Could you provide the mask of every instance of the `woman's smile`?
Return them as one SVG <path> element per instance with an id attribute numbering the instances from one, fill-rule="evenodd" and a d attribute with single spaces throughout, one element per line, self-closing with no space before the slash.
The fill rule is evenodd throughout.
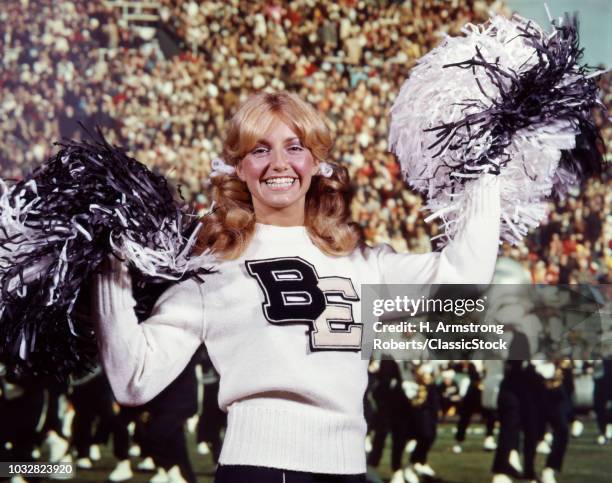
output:
<path id="1" fill-rule="evenodd" d="M 291 177 L 273 177 L 267 179 L 262 182 L 267 188 L 273 191 L 288 191 L 296 186 L 299 190 L 299 179 Z"/>

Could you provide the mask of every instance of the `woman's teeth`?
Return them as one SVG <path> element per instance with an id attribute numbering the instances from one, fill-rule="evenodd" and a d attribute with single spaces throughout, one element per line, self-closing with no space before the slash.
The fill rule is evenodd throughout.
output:
<path id="1" fill-rule="evenodd" d="M 274 178 L 266 180 L 265 183 L 267 186 L 273 189 L 284 189 L 288 188 L 292 186 L 296 180 L 295 178 L 284 177 L 282 178 Z"/>

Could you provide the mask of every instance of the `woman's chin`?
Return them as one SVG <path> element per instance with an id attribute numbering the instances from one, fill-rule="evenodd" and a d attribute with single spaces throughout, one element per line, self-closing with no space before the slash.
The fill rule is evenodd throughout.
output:
<path id="1" fill-rule="evenodd" d="M 301 198 L 298 193 L 287 192 L 285 193 L 281 193 L 267 194 L 259 198 L 259 205 L 266 210 L 281 211 L 303 206 L 303 203 L 300 202 Z"/>
<path id="2" fill-rule="evenodd" d="M 265 205 L 269 208 L 276 210 L 283 210 L 288 209 L 292 207 L 297 204 L 298 200 L 294 199 L 280 199 L 272 199 L 266 200 Z"/>

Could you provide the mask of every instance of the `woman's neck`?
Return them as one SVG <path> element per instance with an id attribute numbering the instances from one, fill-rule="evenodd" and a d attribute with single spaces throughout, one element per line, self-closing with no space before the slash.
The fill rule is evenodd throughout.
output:
<path id="1" fill-rule="evenodd" d="M 304 226 L 305 222 L 304 209 L 294 209 L 298 207 L 288 207 L 288 209 L 277 210 L 275 209 L 257 209 L 257 206 L 255 209 L 255 214 L 256 222 L 261 224 L 281 226 L 289 227 L 290 226 Z"/>

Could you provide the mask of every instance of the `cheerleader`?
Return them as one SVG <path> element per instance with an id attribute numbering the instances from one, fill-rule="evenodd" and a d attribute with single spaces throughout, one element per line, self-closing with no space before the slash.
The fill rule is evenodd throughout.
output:
<path id="1" fill-rule="evenodd" d="M 463 227 L 442 252 L 418 255 L 398 254 L 387 246 L 368 248 L 361 243 L 356 228 L 348 223 L 349 183 L 346 167 L 328 161 L 333 142 L 331 133 L 320 114 L 292 93 L 260 93 L 248 99 L 230 121 L 223 150 L 224 160 L 215 162 L 216 174 L 212 179 L 215 210 L 204 219 L 199 238 L 200 250 L 209 249 L 217 256 L 216 272 L 207 275 L 205 284 L 191 278 L 173 286 L 160 297 L 150 318 L 139 325 L 133 307 L 130 278 L 127 268 L 114 260 L 96 279 L 97 329 L 100 352 L 115 395 L 122 404 L 143 404 L 161 391 L 181 372 L 202 342 L 206 344 L 210 357 L 220 375 L 219 404 L 228 414 L 228 423 L 215 482 L 314 482 L 323 473 L 329 482 L 365 482 L 366 462 L 364 447 L 366 431 L 363 408 L 368 362 L 360 354 L 362 331 L 359 303 L 362 283 L 489 283 L 493 274 L 500 232 L 500 200 L 498 178 L 486 175 L 475 182 Z"/>

